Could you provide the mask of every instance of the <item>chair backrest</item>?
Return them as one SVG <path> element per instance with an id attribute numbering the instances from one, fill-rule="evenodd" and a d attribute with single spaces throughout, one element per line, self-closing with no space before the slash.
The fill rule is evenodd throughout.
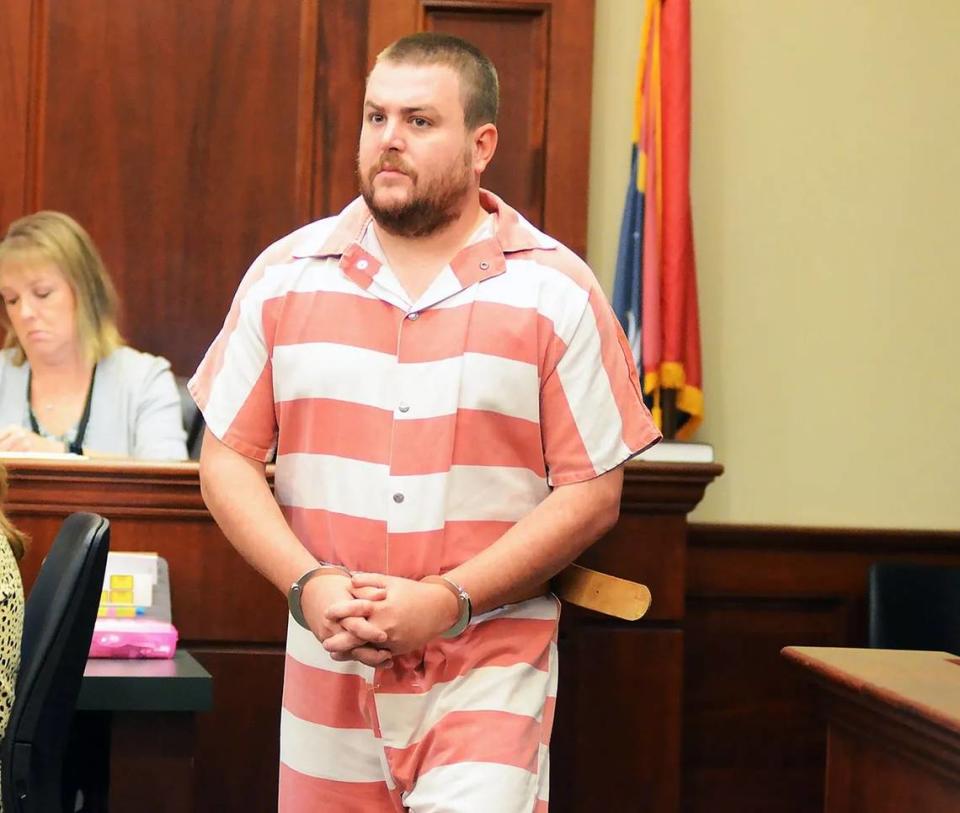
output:
<path id="1" fill-rule="evenodd" d="M 195 460 L 199 459 L 202 442 L 203 431 L 205 426 L 203 416 L 189 392 L 187 386 L 188 378 L 178 376 L 175 378 L 181 402 L 182 417 L 183 425 L 187 435 L 186 442 L 189 458 Z"/>
<path id="2" fill-rule="evenodd" d="M 868 589 L 868 644 L 875 648 L 944 651 L 960 655 L 960 567 L 953 567 L 904 563 L 877 563 L 870 567 Z"/>
<path id="3" fill-rule="evenodd" d="M 50 813 L 63 810 L 61 781 L 63 761 L 96 619 L 109 545 L 109 521 L 95 514 L 77 513 L 66 518 L 26 600 L 20 667 L 14 703 L 2 747 L 2 791 L 4 813 Z"/>

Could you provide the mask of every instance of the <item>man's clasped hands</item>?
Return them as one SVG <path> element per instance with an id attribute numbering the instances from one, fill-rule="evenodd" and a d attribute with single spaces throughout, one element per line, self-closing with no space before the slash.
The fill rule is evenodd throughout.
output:
<path id="1" fill-rule="evenodd" d="M 370 666 L 391 668 L 392 657 L 420 648 L 456 623 L 459 611 L 457 598 L 442 585 L 375 573 L 355 573 L 351 576 L 332 574 L 313 579 L 305 585 L 301 599 L 304 615 L 312 631 L 335 661 L 355 660 Z"/>

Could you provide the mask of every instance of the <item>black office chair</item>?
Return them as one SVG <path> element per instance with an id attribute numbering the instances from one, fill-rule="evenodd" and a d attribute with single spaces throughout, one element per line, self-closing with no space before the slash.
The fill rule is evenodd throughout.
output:
<path id="1" fill-rule="evenodd" d="M 870 567 L 868 587 L 868 646 L 875 648 L 945 651 L 960 655 L 960 568 L 906 563 L 876 563 Z"/>
<path id="2" fill-rule="evenodd" d="M 26 600 L 20 670 L 16 686 L 16 696 L 0 752 L 2 759 L 2 793 L 4 813 L 51 813 L 73 809 L 73 793 L 65 800 L 62 779 L 63 761 L 95 623 L 109 547 L 109 521 L 95 514 L 77 513 L 66 518 Z"/>
<path id="3" fill-rule="evenodd" d="M 182 418 L 184 428 L 187 434 L 186 442 L 189 459 L 194 460 L 199 459 L 205 425 L 203 416 L 189 392 L 187 385 L 188 379 L 180 376 L 175 377 L 181 402 Z"/>

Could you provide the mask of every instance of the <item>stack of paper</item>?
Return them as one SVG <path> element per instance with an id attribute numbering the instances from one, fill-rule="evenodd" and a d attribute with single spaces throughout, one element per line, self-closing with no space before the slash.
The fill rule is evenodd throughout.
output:
<path id="1" fill-rule="evenodd" d="M 124 552 L 110 552 L 108 555 L 98 616 L 103 617 L 131 618 L 146 613 L 154 604 L 154 593 L 158 582 L 159 558 L 156 553 Z"/>
<path id="2" fill-rule="evenodd" d="M 672 441 L 665 440 L 639 454 L 636 459 L 654 462 L 705 463 L 714 463 L 714 450 L 710 444 L 698 442 Z"/>

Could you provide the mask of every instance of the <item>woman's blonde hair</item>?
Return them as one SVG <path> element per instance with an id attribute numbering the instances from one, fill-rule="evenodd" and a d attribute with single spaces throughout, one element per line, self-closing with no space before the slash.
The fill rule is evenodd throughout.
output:
<path id="1" fill-rule="evenodd" d="M 0 534 L 4 535 L 9 543 L 16 559 L 19 560 L 23 557 L 29 542 L 27 535 L 15 528 L 0 507 L 0 530 Z M 0 463 L 0 506 L 4 503 L 6 497 L 8 484 L 6 468 Z"/>
<path id="2" fill-rule="evenodd" d="M 123 344 L 117 325 L 118 300 L 114 287 L 96 247 L 86 230 L 72 218 L 64 213 L 46 210 L 29 215 L 12 222 L 0 244 L 0 267 L 8 260 L 15 259 L 26 264 L 50 262 L 57 266 L 73 290 L 77 304 L 77 323 L 81 346 L 91 361 L 98 361 Z M 3 310 L 3 321 L 7 329 L 3 347 L 13 349 L 13 364 L 19 366 L 26 360 L 23 348 Z"/>

